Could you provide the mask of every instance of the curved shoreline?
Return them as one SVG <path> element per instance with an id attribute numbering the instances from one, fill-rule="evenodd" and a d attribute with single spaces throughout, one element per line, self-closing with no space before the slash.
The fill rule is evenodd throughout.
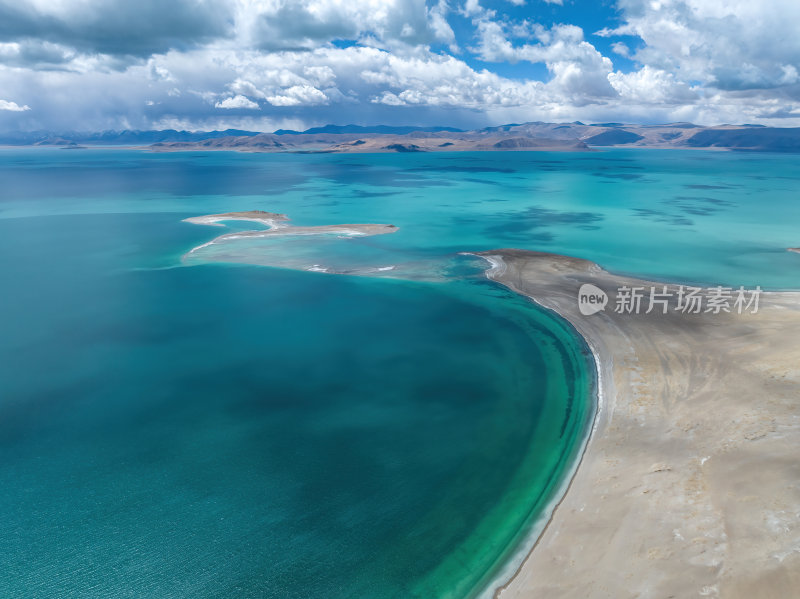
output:
<path id="1" fill-rule="evenodd" d="M 794 400 L 800 396 L 800 339 L 800 292 L 763 292 L 759 314 L 680 311 L 677 282 L 656 282 L 610 273 L 592 261 L 541 252 L 504 249 L 467 253 L 490 262 L 484 275 L 556 314 L 578 335 L 594 358 L 596 385 L 593 420 L 548 504 L 519 535 L 518 550 L 503 551 L 473 593 L 494 599 L 639 597 L 644 596 L 700 596 L 748 599 L 766 589 L 770 596 L 789 596 L 800 584 L 800 534 L 793 536 L 800 509 L 800 487 L 788 487 L 786 482 L 800 479 L 800 465 L 794 456 L 800 443 L 800 420 Z M 613 304 L 589 317 L 578 309 L 578 289 L 588 283 L 601 292 L 625 286 L 669 290 L 663 312 L 617 313 Z M 700 294 L 707 302 L 712 295 L 710 287 Z"/>
<path id="2" fill-rule="evenodd" d="M 596 433 L 599 419 L 604 408 L 605 398 L 604 382 L 608 380 L 608 376 L 603 376 L 603 368 L 598 349 L 593 345 L 592 340 L 582 333 L 566 315 L 557 310 L 538 301 L 536 297 L 525 293 L 512 284 L 505 283 L 499 280 L 506 272 L 507 268 L 501 256 L 488 253 L 465 253 L 485 259 L 491 266 L 484 273 L 488 279 L 503 285 L 518 294 L 526 297 L 545 310 L 554 313 L 566 323 L 589 349 L 594 367 L 594 382 L 589 398 L 592 403 L 592 415 L 587 431 L 579 443 L 575 458 L 567 469 L 551 500 L 533 524 L 528 533 L 521 549 L 509 563 L 501 568 L 493 580 L 479 596 L 497 599 L 519 574 L 525 563 L 536 549 L 541 539 L 552 523 L 554 515 L 564 500 L 583 461 L 589 446 Z"/>
<path id="3" fill-rule="evenodd" d="M 520 502 L 524 515 L 512 536 L 508 536 L 500 546 L 506 545 L 482 570 L 481 576 L 468 591 L 470 597 L 488 598 L 497 595 L 498 581 L 506 581 L 518 571 L 550 523 L 552 515 L 561 503 L 584 456 L 589 442 L 597 426 L 598 413 L 601 412 L 603 382 L 597 350 L 569 319 L 533 298 L 529 297 L 552 319 L 555 312 L 555 321 L 567 336 L 576 361 L 574 368 L 580 367 L 581 374 L 569 377 L 581 391 L 569 394 L 579 411 L 566 446 L 558 453 L 559 458 L 552 471 L 548 470 L 548 481 L 534 502 Z M 392 225 L 335 225 L 312 227 L 295 227 L 286 223 L 289 219 L 284 215 L 254 212 L 217 214 L 187 218 L 187 223 L 221 226 L 220 222 L 230 220 L 254 221 L 267 226 L 267 230 L 237 232 L 222 235 L 189 251 L 184 258 L 196 251 L 222 240 L 250 237 L 266 237 L 278 234 L 290 235 L 295 234 L 304 235 L 323 234 L 335 230 L 341 234 L 346 229 L 353 229 L 353 235 L 366 235 L 396 232 L 397 228 Z M 492 266 L 484 273 L 491 281 L 506 273 L 505 262 L 499 257 L 471 252 L 460 252 L 460 254 L 483 258 Z M 296 269 L 320 272 L 329 272 L 315 264 L 312 268 Z M 367 272 L 333 273 L 336 274 L 353 274 L 370 276 Z M 515 288 L 510 288 L 519 295 L 526 295 Z M 394 267 L 376 269 L 387 270 Z"/>
<path id="4" fill-rule="evenodd" d="M 602 395 L 590 434 L 567 487 L 522 563 L 505 582 L 494 589 L 494 598 L 565 597 L 709 596 L 718 597 L 789 596 L 800 583 L 800 537 L 795 534 L 795 514 L 800 513 L 800 489 L 790 486 L 800 470 L 794 457 L 800 438 L 796 401 L 800 394 L 800 347 L 791 341 L 800 335 L 800 293 L 764 293 L 757 314 L 688 314 L 672 311 L 618 315 L 613 308 L 586 317 L 578 311 L 577 292 L 582 283 L 591 283 L 606 291 L 623 285 L 666 286 L 672 291 L 678 286 L 615 275 L 586 260 L 522 250 L 498 250 L 478 253 L 492 264 L 486 276 L 558 314 L 574 327 L 595 355 Z"/>

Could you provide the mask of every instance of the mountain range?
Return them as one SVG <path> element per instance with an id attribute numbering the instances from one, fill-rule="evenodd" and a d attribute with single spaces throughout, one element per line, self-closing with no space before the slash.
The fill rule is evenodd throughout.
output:
<path id="1" fill-rule="evenodd" d="M 685 123 L 650 125 L 615 123 L 551 123 L 537 122 L 501 125 L 468 131 L 447 127 L 328 125 L 300 131 L 282 129 L 269 133 L 229 129 L 224 131 L 194 132 L 170 130 L 152 131 L 108 131 L 97 133 L 58 133 L 38 132 L 8 133 L 0 136 L 0 145 L 48 145 L 74 148 L 86 145 L 148 146 L 157 151 L 174 151 L 199 149 L 262 152 L 334 152 L 341 153 L 374 152 L 557 150 L 564 151 L 589 151 L 597 147 L 696 148 L 778 152 L 800 152 L 800 128 L 776 128 L 759 125 L 723 125 L 708 127 Z"/>

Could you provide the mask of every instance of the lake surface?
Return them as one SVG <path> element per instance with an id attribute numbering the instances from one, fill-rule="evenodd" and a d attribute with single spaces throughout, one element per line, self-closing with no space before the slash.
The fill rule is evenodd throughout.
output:
<path id="1" fill-rule="evenodd" d="M 685 151 L 620 150 L 592 153 L 446 153 L 431 155 L 270 155 L 37 149 L 0 150 L 0 306 L 3 316 L 0 356 L 0 596 L 165 597 L 207 596 L 312 597 L 466 597 L 479 593 L 526 544 L 574 460 L 591 418 L 593 371 L 585 346 L 565 322 L 484 279 L 484 261 L 460 253 L 508 246 L 591 258 L 610 270 L 685 282 L 788 288 L 799 288 L 800 256 L 785 250 L 798 245 L 800 157 Z M 252 209 L 286 213 L 295 226 L 371 222 L 396 224 L 397 234 L 350 239 L 333 236 L 235 240 L 191 251 L 227 231 L 257 228 L 241 221 L 222 229 L 181 222 L 189 216 Z M 303 270 L 313 265 L 371 276 L 336 276 Z"/>

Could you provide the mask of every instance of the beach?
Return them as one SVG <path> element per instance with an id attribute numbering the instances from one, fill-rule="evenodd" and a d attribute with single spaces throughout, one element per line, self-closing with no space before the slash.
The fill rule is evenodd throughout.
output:
<path id="1" fill-rule="evenodd" d="M 609 292 L 627 285 L 677 295 L 678 287 L 615 275 L 584 259 L 516 250 L 498 250 L 480 254 L 494 265 L 486 275 L 565 317 L 587 341 L 598 363 L 598 412 L 581 461 L 565 495 L 531 552 L 516 572 L 495 594 L 499 599 L 581 597 L 662 597 L 783 598 L 793 596 L 800 587 L 800 467 L 796 456 L 800 440 L 800 294 L 791 292 L 761 293 L 757 310 L 684 313 L 677 308 L 675 296 L 646 314 L 647 296 L 639 313 L 616 313 L 613 299 L 598 313 L 583 316 L 578 307 L 578 288 L 587 283 Z"/>

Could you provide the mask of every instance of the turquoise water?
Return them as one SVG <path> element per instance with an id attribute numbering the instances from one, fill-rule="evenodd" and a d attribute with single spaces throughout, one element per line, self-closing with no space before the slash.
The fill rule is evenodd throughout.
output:
<path id="1" fill-rule="evenodd" d="M 484 279 L 482 261 L 458 253 L 509 246 L 591 257 L 610 269 L 671 279 L 796 288 L 800 256 L 784 251 L 798 244 L 798 157 L 699 152 L 619 151 L 588 154 L 256 155 L 225 153 L 150 154 L 136 151 L 0 150 L 0 307 L 3 317 L 0 358 L 0 597 L 467 597 L 485 587 L 503 562 L 520 549 L 576 453 L 591 415 L 591 370 L 582 344 L 564 322 Z M 227 229 L 181 223 L 188 216 L 253 208 L 287 213 L 297 226 L 376 221 L 400 226 L 396 234 L 357 239 L 287 238 L 216 244 L 185 256 Z M 301 271 L 314 263 L 340 270 L 394 266 L 379 277 L 341 277 Z"/>
<path id="2" fill-rule="evenodd" d="M 765 288 L 798 288 L 798 256 L 784 250 L 800 245 L 796 228 L 800 222 L 800 155 L 695 151 L 620 149 L 589 153 L 537 153 L 533 152 L 343 155 L 260 155 L 229 153 L 154 154 L 121 150 L 64 150 L 40 149 L 0 150 L 3 185 L 2 218 L 43 215 L 174 212 L 177 219 L 208 213 L 256 209 L 288 213 L 294 225 L 319 225 L 353 222 L 394 223 L 403 232 L 338 245 L 333 259 L 345 264 L 404 264 L 408 277 L 435 278 L 452 266 L 451 258 L 461 251 L 511 247 L 564 253 L 591 259 L 614 271 L 704 284 L 759 285 Z M 236 261 L 259 261 L 246 246 L 214 249 L 204 260 L 224 259 L 227 250 L 237 254 Z M 303 265 L 327 254 L 305 242 L 293 251 L 309 254 Z M 210 226 L 195 237 L 201 244 L 226 231 Z M 171 254 L 160 263 L 173 264 Z M 194 245 L 175 250 L 180 255 Z"/>

